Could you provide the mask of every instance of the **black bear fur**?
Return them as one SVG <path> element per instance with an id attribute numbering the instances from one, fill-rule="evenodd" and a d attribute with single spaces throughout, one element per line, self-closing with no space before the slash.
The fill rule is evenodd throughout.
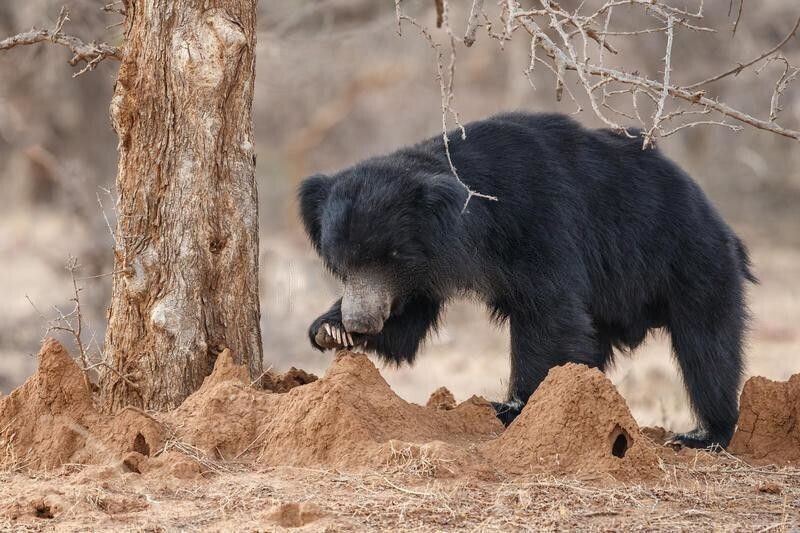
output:
<path id="1" fill-rule="evenodd" d="M 642 149 L 641 136 L 585 128 L 564 115 L 509 113 L 467 124 L 465 140 L 455 131 L 449 136 L 452 161 L 461 180 L 473 190 L 496 197 L 496 201 L 473 197 L 465 206 L 467 191 L 452 173 L 440 135 L 385 156 L 368 159 L 332 176 L 316 175 L 305 180 L 299 191 L 301 216 L 311 241 L 329 269 L 346 284 L 352 273 L 365 269 L 380 272 L 391 296 L 391 313 L 378 334 L 344 332 L 340 299 L 309 327 L 310 342 L 319 349 L 360 344 L 390 361 L 412 363 L 422 341 L 436 326 L 443 306 L 454 296 L 473 295 L 484 301 L 495 319 L 511 323 L 511 373 L 507 401 L 494 404 L 503 423 L 510 423 L 552 367 L 573 361 L 606 370 L 613 361 L 615 351 L 631 351 L 641 344 L 649 330 L 664 328 L 671 336 L 673 348 L 699 426 L 696 430 L 676 437 L 675 443 L 692 447 L 727 446 L 737 422 L 737 396 L 742 373 L 743 336 L 747 320 L 743 282 L 753 280 L 745 247 L 691 178 L 656 149 Z M 319 343 L 321 331 L 333 331 L 324 344 Z"/>

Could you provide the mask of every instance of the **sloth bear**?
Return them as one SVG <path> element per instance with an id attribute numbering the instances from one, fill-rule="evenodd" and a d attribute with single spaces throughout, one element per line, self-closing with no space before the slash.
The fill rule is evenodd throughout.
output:
<path id="1" fill-rule="evenodd" d="M 343 282 L 343 296 L 309 326 L 310 343 L 320 350 L 355 346 L 373 351 L 389 361 L 412 363 L 423 338 L 436 327 L 444 304 L 457 295 L 474 296 L 484 301 L 494 319 L 510 321 L 511 369 L 507 401 L 493 403 L 499 418 L 509 425 L 553 366 L 574 362 L 604 369 L 613 363 L 615 351 L 629 352 L 641 344 L 650 329 L 667 329 L 699 425 L 695 430 L 674 437 L 673 445 L 690 447 L 727 446 L 737 422 L 737 394 L 742 372 L 742 340 L 747 318 L 743 287 L 745 280 L 754 281 L 745 247 L 689 176 L 655 149 L 643 150 L 641 140 L 606 130 L 586 129 L 564 115 L 509 113 L 465 125 L 466 138 L 451 132 L 450 155 L 461 181 L 474 191 L 496 197 L 496 201 L 472 197 L 451 171 L 441 135 L 381 157 L 370 158 L 336 174 L 310 176 L 298 190 L 302 221 L 313 245 L 328 269 Z"/>

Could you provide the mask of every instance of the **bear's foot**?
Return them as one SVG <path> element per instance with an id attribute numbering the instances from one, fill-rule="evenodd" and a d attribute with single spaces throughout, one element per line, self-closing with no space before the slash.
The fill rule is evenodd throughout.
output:
<path id="1" fill-rule="evenodd" d="M 712 451 L 719 451 L 724 449 L 727 445 L 730 439 L 718 436 L 704 429 L 697 428 L 689 432 L 677 434 L 671 438 L 664 444 L 677 450 L 682 448 L 709 449 Z"/>
<path id="2" fill-rule="evenodd" d="M 525 404 L 517 399 L 505 402 L 491 402 L 492 406 L 495 410 L 497 418 L 507 427 L 521 412 Z"/>

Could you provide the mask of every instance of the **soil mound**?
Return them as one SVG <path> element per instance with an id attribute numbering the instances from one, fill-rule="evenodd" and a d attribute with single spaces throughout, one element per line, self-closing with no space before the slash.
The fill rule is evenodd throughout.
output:
<path id="1" fill-rule="evenodd" d="M 157 421 L 138 409 L 128 408 L 112 417 L 97 412 L 81 371 L 61 344 L 49 338 L 44 343 L 38 356 L 38 368 L 36 373 L 8 396 L 0 399 L 0 465 L 45 469 L 54 468 L 68 462 L 88 464 L 96 464 L 117 461 L 130 452 L 136 452 L 146 455 L 157 452 L 164 442 L 163 429 Z"/>
<path id="2" fill-rule="evenodd" d="M 457 451 L 494 437 L 503 430 L 488 402 L 474 397 L 448 410 L 433 410 L 406 402 L 396 395 L 366 356 L 345 352 L 338 355 L 322 380 L 296 369 L 281 375 L 269 375 L 275 390 L 287 390 L 283 394 L 253 386 L 245 368 L 235 364 L 229 350 L 223 351 L 201 388 L 176 409 L 167 413 L 156 413 L 157 419 L 138 409 L 128 408 L 111 417 L 96 410 L 80 369 L 57 341 L 47 340 L 39 355 L 39 369 L 24 385 L 0 401 L 0 465 L 51 469 L 66 463 L 123 465 L 124 470 L 145 473 L 160 463 L 153 457 L 170 449 L 204 454 L 209 458 L 225 460 L 249 459 L 272 465 L 315 465 L 361 467 L 382 465 L 398 450 L 418 445 L 440 453 Z"/>
<path id="3" fill-rule="evenodd" d="M 278 396 L 251 386 L 248 371 L 244 366 L 236 365 L 229 350 L 224 350 L 218 357 L 212 374 L 205 378 L 203 385 L 191 395 L 175 410 L 163 416 L 165 423 L 173 428 L 176 440 L 199 449 L 214 459 L 230 460 L 240 458 L 251 450 L 265 423 L 273 418 L 278 409 Z"/>
<path id="4" fill-rule="evenodd" d="M 447 410 L 454 409 L 457 404 L 454 396 L 446 387 L 440 387 L 433 392 L 426 403 L 426 407 L 438 410 Z"/>
<path id="5" fill-rule="evenodd" d="M 218 356 L 211 374 L 204 378 L 203 387 L 210 387 L 218 383 L 222 383 L 228 381 L 234 381 L 246 384 L 250 384 L 249 373 L 247 369 L 244 365 L 237 365 L 229 348 L 225 348 Z"/>
<path id="6" fill-rule="evenodd" d="M 655 445 L 664 446 L 673 437 L 674 433 L 660 426 L 656 426 L 652 427 L 644 427 L 640 429 L 641 434 L 652 441 Z"/>
<path id="7" fill-rule="evenodd" d="M 337 357 L 322 379 L 305 386 L 293 389 L 284 395 L 275 417 L 267 423 L 260 458 L 270 464 L 319 464 L 359 466 L 383 460 L 375 455 L 384 443 L 394 440 L 419 443 L 438 441 L 465 446 L 477 441 L 486 440 L 503 430 L 488 402 L 473 397 L 449 411 L 434 411 L 406 402 L 394 393 L 367 356 L 342 351 Z"/>
<path id="8" fill-rule="evenodd" d="M 570 363 L 550 370 L 548 376 L 532 396 L 521 413 L 500 438 L 485 445 L 485 453 L 506 470 L 511 472 L 552 471 L 586 475 L 606 473 L 617 479 L 632 479 L 651 478 L 658 475 L 657 457 L 648 439 L 643 437 L 624 400 L 607 377 L 597 369 Z"/>
<path id="9" fill-rule="evenodd" d="M 85 426 L 93 414 L 92 400 L 80 370 L 62 346 L 54 340 L 46 340 L 40 351 L 37 372 L 20 387 L 0 401 L 0 464 L 12 464 L 30 466 L 34 468 L 52 468 L 70 460 L 75 453 L 86 446 Z"/>
<path id="10" fill-rule="evenodd" d="M 737 430 L 729 446 L 729 451 L 735 454 L 743 455 L 756 460 L 773 462 L 779 464 L 800 463 L 800 374 L 795 374 L 787 382 L 779 382 L 760 377 L 753 377 L 746 382 L 741 395 L 740 406 L 740 413 Z"/>
<path id="11" fill-rule="evenodd" d="M 262 388 L 279 393 L 287 392 L 295 387 L 307 384 L 317 380 L 319 378 L 313 374 L 308 373 L 301 369 L 291 367 L 288 371 L 282 374 L 278 374 L 271 372 L 267 372 L 262 379 Z"/>
<path id="12" fill-rule="evenodd" d="M 41 348 L 38 371 L 21 387 L 0 401 L 0 466 L 52 469 L 69 462 L 112 467 L 121 473 L 161 471 L 171 479 L 195 479 L 214 465 L 208 460 L 253 461 L 266 465 L 360 469 L 386 467 L 424 476 L 450 475 L 468 471 L 474 474 L 545 472 L 596 476 L 608 474 L 617 479 L 655 478 L 659 473 L 654 443 L 640 432 L 623 399 L 602 372 L 572 363 L 552 370 L 515 422 L 505 431 L 488 402 L 475 396 L 459 404 L 444 387 L 434 392 L 426 407 L 409 403 L 395 394 L 366 355 L 343 351 L 337 355 L 325 375 L 318 379 L 297 369 L 270 377 L 272 391 L 252 382 L 245 367 L 236 365 L 229 350 L 224 350 L 203 385 L 174 411 L 150 414 L 130 407 L 110 417 L 96 410 L 80 369 L 60 344 L 49 339 Z M 732 446 L 741 453 L 793 462 L 800 456 L 797 418 L 800 401 L 800 375 L 784 384 L 752 379 L 744 389 L 740 430 Z"/>
<path id="13" fill-rule="evenodd" d="M 366 356 L 343 351 L 338 355 L 323 378 L 279 394 L 254 389 L 241 377 L 230 371 L 231 360 L 218 361 L 215 370 L 199 390 L 192 395 L 169 417 L 175 429 L 177 438 L 220 458 L 253 458 L 270 465 L 372 466 L 385 460 L 381 452 L 383 445 L 391 441 L 418 442 L 441 441 L 462 446 L 490 438 L 503 430 L 489 404 L 474 397 L 449 411 L 434 411 L 406 402 L 396 395 Z"/>

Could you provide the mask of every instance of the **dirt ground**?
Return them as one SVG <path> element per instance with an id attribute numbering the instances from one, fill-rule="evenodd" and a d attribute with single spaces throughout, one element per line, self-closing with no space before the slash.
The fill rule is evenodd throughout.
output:
<path id="1" fill-rule="evenodd" d="M 655 486 L 627 483 L 608 487 L 580 479 L 540 474 L 488 481 L 476 478 L 434 479 L 410 472 L 353 472 L 292 467 L 264 467 L 220 466 L 195 480 L 150 478 L 139 474 L 74 466 L 67 473 L 30 476 L 0 474 L 0 497 L 5 505 L 20 501 L 19 518 L 0 517 L 2 530 L 37 531 L 54 528 L 64 531 L 107 530 L 270 531 L 299 527 L 311 531 L 401 530 L 412 531 L 471 530 L 487 531 L 538 530 L 626 531 L 643 530 L 686 531 L 790 531 L 800 526 L 799 471 L 773 469 L 763 472 L 731 459 L 719 459 L 710 467 L 691 467 L 682 462 L 665 462 L 664 480 Z"/>
<path id="2" fill-rule="evenodd" d="M 431 531 L 452 530 L 651 530 L 792 531 L 800 524 L 800 373 L 784 383 L 756 377 L 744 387 L 739 429 L 727 453 L 675 449 L 662 445 L 670 434 L 661 428 L 640 429 L 613 383 L 599 371 L 573 364 L 553 369 L 515 422 L 505 430 L 485 400 L 475 396 L 457 404 L 447 391 L 439 390 L 427 407 L 400 399 L 365 355 L 341 351 L 320 379 L 295 371 L 252 384 L 245 369 L 236 365 L 225 350 L 204 385 L 173 412 L 145 412 L 130 408 L 111 416 L 97 411 L 79 368 L 58 341 L 46 341 L 42 348 L 36 373 L 0 403 L 0 529 L 11 530 L 269 531 L 296 528 L 333 531 L 388 529 Z"/>

